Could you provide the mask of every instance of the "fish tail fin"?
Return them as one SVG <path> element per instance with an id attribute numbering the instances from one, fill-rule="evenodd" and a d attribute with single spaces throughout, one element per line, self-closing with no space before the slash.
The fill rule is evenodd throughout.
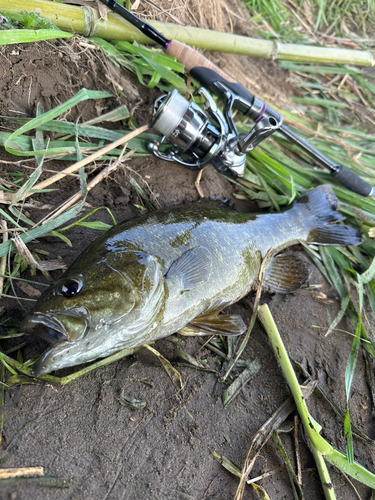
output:
<path id="1" fill-rule="evenodd" d="M 310 230 L 306 241 L 310 243 L 315 243 L 321 245 L 335 245 L 339 246 L 354 245 L 360 244 L 362 240 L 360 232 L 356 228 L 341 224 L 331 224 L 345 219 L 338 211 L 338 200 L 332 189 L 329 185 L 322 185 L 302 195 L 295 203 L 295 208 L 303 209 L 309 220 L 307 223 Z"/>

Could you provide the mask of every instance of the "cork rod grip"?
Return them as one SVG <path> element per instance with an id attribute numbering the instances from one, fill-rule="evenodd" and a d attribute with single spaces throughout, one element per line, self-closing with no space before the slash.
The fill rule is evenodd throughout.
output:
<path id="1" fill-rule="evenodd" d="M 184 65 L 185 69 L 189 74 L 193 68 L 200 67 L 204 67 L 210 69 L 219 75 L 227 81 L 227 82 L 236 83 L 236 81 L 202 55 L 192 48 L 176 40 L 171 40 L 165 52 L 169 55 L 176 58 L 177 61 Z"/>

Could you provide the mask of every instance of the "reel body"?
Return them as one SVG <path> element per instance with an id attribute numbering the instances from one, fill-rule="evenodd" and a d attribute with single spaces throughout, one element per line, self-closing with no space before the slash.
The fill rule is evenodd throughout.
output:
<path id="1" fill-rule="evenodd" d="M 181 96 L 175 89 L 168 94 L 162 96 L 155 101 L 154 114 L 152 125 L 163 137 L 160 142 L 155 141 L 148 145 L 149 150 L 158 157 L 168 161 L 176 161 L 194 170 L 199 170 L 211 162 L 219 172 L 232 177 L 243 177 L 245 168 L 246 153 L 250 151 L 263 140 L 277 130 L 282 122 L 271 116 L 262 118 L 247 134 L 239 134 L 231 117 L 233 104 L 241 98 L 220 83 L 221 93 L 225 102 L 223 114 L 211 96 L 206 89 L 201 88 L 197 91 L 204 99 L 203 108 Z M 162 144 L 169 144 L 173 146 L 166 154 L 159 149 Z"/>

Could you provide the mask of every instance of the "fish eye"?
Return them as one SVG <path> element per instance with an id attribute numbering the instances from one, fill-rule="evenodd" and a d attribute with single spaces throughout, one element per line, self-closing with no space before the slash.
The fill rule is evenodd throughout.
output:
<path id="1" fill-rule="evenodd" d="M 82 283 L 78 281 L 74 280 L 70 280 L 62 285 L 62 287 L 61 291 L 64 296 L 68 298 L 70 298 L 75 296 L 79 293 L 82 288 Z"/>

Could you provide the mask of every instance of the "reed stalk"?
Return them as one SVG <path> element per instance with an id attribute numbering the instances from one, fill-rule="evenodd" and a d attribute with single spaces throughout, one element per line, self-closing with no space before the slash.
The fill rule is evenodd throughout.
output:
<path id="1" fill-rule="evenodd" d="M 312 447 L 329 463 L 335 466 L 345 473 L 373 489 L 375 489 L 375 475 L 356 462 L 350 463 L 347 457 L 337 450 L 332 447 L 319 433 L 319 426 L 309 413 L 307 406 L 283 342 L 277 328 L 267 304 L 264 304 L 258 308 L 258 316 L 267 334 L 277 360 L 285 377 L 292 394 L 306 433 L 310 441 Z M 320 462 L 317 466 L 321 467 Z"/>
<path id="2" fill-rule="evenodd" d="M 302 62 L 317 63 L 351 64 L 361 66 L 375 66 L 375 57 L 373 52 L 336 48 L 330 48 L 307 45 L 289 44 L 212 31 L 199 28 L 182 26 L 152 20 L 151 24 L 168 38 L 177 40 L 193 47 L 214 51 L 232 53 L 258 57 L 275 60 L 285 60 Z M 23 0 L 18 5 L 12 0 L 0 0 L 0 11 L 3 15 L 9 14 L 20 14 L 24 11 L 38 13 L 42 17 L 49 20 L 62 30 L 83 35 L 87 37 L 98 37 L 109 40 L 136 41 L 143 44 L 153 44 L 153 42 L 126 21 L 116 14 L 108 12 L 108 21 L 101 19 L 97 10 L 91 7 L 82 7 L 42 0 Z"/>

